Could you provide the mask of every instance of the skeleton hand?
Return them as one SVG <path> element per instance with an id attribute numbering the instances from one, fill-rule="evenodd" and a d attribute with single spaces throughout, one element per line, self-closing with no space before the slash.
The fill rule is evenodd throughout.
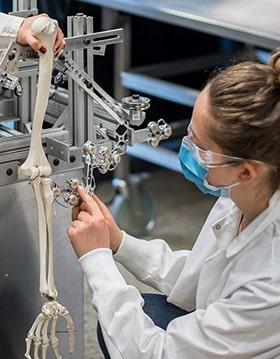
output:
<path id="1" fill-rule="evenodd" d="M 24 19 L 22 24 L 18 31 L 16 40 L 18 44 L 23 45 L 23 46 L 28 45 L 34 50 L 38 52 L 39 51 L 44 54 L 47 51 L 40 40 L 32 34 L 31 27 L 33 22 L 39 17 L 45 16 L 48 17 L 48 15 L 46 14 L 39 14 L 41 15 L 30 17 Z M 54 46 L 54 53 L 57 54 L 64 48 L 65 44 L 64 36 L 62 31 L 59 27 L 57 30 L 57 34 Z"/>
<path id="2" fill-rule="evenodd" d="M 57 321 L 59 317 L 64 318 L 66 322 L 69 339 L 69 350 L 71 354 L 74 351 L 75 341 L 74 333 L 75 329 L 73 321 L 67 309 L 57 302 L 55 301 L 51 301 L 44 304 L 40 313 L 35 320 L 30 330 L 26 339 L 26 349 L 25 358 L 32 359 L 31 354 L 30 356 L 32 342 L 34 342 L 34 359 L 39 359 L 39 349 L 42 345 L 42 359 L 46 359 L 47 351 L 50 341 L 54 352 L 57 359 L 61 359 L 62 357 L 59 352 L 58 346 L 60 342 L 56 336 L 56 327 Z M 51 329 L 50 340 L 48 334 L 48 327 L 51 320 Z"/>

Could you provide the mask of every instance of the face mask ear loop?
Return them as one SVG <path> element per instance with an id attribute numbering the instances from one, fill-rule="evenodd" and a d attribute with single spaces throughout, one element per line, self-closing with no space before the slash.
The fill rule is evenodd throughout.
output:
<path id="1" fill-rule="evenodd" d="M 232 184 L 228 186 L 224 186 L 218 187 L 208 184 L 207 177 L 204 179 L 204 183 L 205 187 L 211 190 L 216 191 L 221 191 L 221 196 L 224 197 L 230 197 L 230 193 L 232 188 L 237 186 L 240 185 L 240 182 L 237 182 Z"/>

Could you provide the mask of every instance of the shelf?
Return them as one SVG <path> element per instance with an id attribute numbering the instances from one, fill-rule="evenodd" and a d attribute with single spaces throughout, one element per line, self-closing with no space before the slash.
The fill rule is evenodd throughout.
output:
<path id="1" fill-rule="evenodd" d="M 163 22 L 227 38 L 271 49 L 279 46 L 280 34 L 279 20 L 280 6 L 280 2 L 276 0 L 256 0 L 252 1 L 236 0 L 190 0 L 188 1 L 182 0 L 83 0 L 81 1 L 96 5 Z"/>

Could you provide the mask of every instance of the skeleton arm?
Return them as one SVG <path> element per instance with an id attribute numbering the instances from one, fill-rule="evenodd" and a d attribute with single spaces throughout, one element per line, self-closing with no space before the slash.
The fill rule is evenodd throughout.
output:
<path id="1" fill-rule="evenodd" d="M 50 340 L 52 345 L 56 358 L 61 358 L 58 347 L 59 341 L 55 333 L 57 320 L 61 317 L 66 320 L 67 328 L 69 335 L 69 348 L 72 352 L 74 348 L 74 324 L 67 309 L 56 301 L 58 294 L 54 281 L 53 250 L 53 236 L 52 223 L 54 195 L 51 188 L 52 179 L 43 176 L 49 176 L 51 173 L 51 167 L 44 152 L 41 140 L 41 132 L 48 101 L 53 62 L 53 47 L 56 35 L 56 22 L 46 17 L 40 17 L 32 23 L 32 30 L 35 36 L 39 38 L 47 49 L 47 54 L 40 56 L 39 67 L 39 75 L 37 95 L 35 106 L 30 148 L 27 159 L 20 168 L 20 174 L 26 178 L 30 179 L 33 186 L 37 207 L 39 227 L 40 274 L 40 290 L 41 294 L 47 297 L 49 301 L 43 305 L 42 311 L 35 320 L 26 338 L 26 349 L 25 358 L 32 359 L 30 354 L 32 342 L 34 342 L 34 359 L 39 359 L 39 349 L 42 345 L 42 359 L 46 359 L 48 345 Z M 47 332 L 50 320 L 53 322 L 49 341 Z"/>

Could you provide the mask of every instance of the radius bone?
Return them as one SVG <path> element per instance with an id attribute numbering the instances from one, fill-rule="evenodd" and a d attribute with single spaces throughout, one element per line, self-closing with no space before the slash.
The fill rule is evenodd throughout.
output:
<path id="1" fill-rule="evenodd" d="M 41 177 L 36 177 L 32 182 L 35 197 L 37 206 L 38 219 L 39 231 L 39 242 L 40 264 L 40 293 L 45 296 L 49 295 L 49 292 L 47 282 L 47 239 L 48 241 L 47 235 L 46 216 L 44 206 L 44 201 L 42 193 L 42 181 Z"/>
<path id="2" fill-rule="evenodd" d="M 45 215 L 47 231 L 47 248 L 48 266 L 47 283 L 48 293 L 48 297 L 53 298 L 51 299 L 56 299 L 58 294 L 55 284 L 54 277 L 54 272 L 53 249 L 53 211 L 54 195 L 51 186 L 52 180 L 49 178 L 42 178 L 42 188 L 41 186 L 43 201 L 44 201 Z"/>

